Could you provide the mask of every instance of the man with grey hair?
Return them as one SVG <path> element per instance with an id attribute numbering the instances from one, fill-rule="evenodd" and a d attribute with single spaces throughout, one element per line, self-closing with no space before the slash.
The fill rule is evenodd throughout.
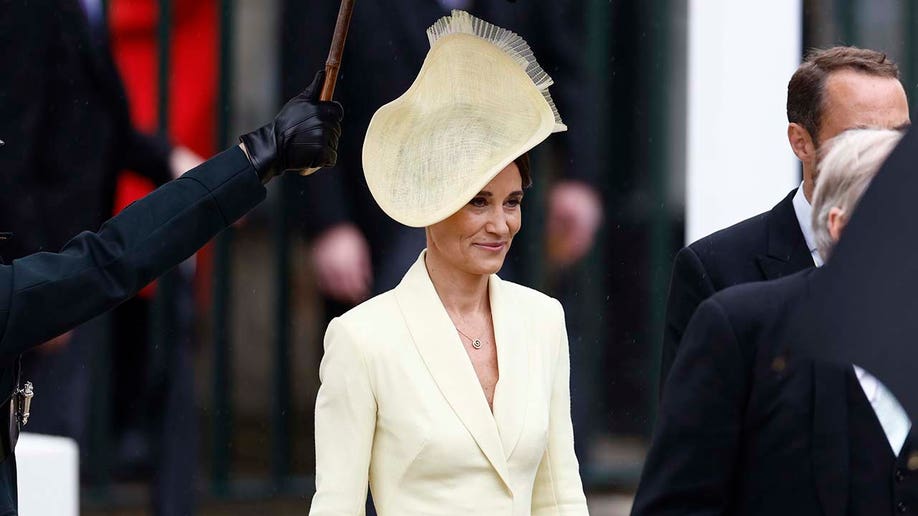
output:
<path id="1" fill-rule="evenodd" d="M 911 473 L 914 457 L 909 418 L 893 396 L 874 378 L 859 368 L 791 358 L 781 337 L 786 325 L 800 312 L 808 295 L 815 269 L 809 269 L 777 280 L 745 284 L 725 289 L 702 303 L 690 322 L 664 394 L 653 439 L 633 509 L 633 515 L 680 514 L 784 514 L 869 515 L 908 511 L 910 506 L 918 507 L 918 474 Z M 900 131 L 863 129 L 846 131 L 829 142 L 819 165 L 820 178 L 814 195 L 814 231 L 821 255 L 827 258 L 869 182 L 901 138 Z"/>
<path id="2" fill-rule="evenodd" d="M 902 133 L 898 131 L 874 129 L 851 129 L 833 139 L 819 165 L 820 180 L 813 195 L 812 227 L 814 240 L 823 262 L 827 261 L 834 245 L 839 239 L 842 231 L 855 207 L 883 161 L 901 139 Z"/>

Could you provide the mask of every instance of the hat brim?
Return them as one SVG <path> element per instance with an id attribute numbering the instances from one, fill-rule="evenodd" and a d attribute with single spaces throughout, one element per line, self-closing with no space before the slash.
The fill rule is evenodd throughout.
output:
<path id="1" fill-rule="evenodd" d="M 363 148 L 363 169 L 371 193 L 385 213 L 402 224 L 413 227 L 425 227 L 443 220 L 459 210 L 498 174 L 518 157 L 533 148 L 558 129 L 553 108 L 519 63 L 489 42 L 468 34 L 450 34 L 432 48 L 416 80 L 405 94 L 377 111 L 370 122 Z"/>

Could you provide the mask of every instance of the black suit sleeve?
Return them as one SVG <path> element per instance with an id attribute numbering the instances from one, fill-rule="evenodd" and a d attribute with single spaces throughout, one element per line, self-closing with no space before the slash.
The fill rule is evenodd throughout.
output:
<path id="1" fill-rule="evenodd" d="M 131 297 L 152 280 L 191 255 L 220 231 L 246 213 L 264 198 L 265 190 L 241 149 L 235 148 L 224 152 L 131 205 L 109 221 L 96 233 L 84 232 L 73 239 L 58 253 L 38 253 L 13 261 L 12 265 L 0 267 L 0 362 L 9 361 L 24 351 L 70 329 L 112 308 Z"/>
<path id="2" fill-rule="evenodd" d="M 702 303 L 687 329 L 680 352 L 674 363 L 662 401 L 652 442 L 645 464 L 632 512 L 636 516 L 659 515 L 720 515 L 729 513 L 747 396 L 750 370 L 730 321 L 715 298 Z"/>
<path id="3" fill-rule="evenodd" d="M 668 374 L 675 360 L 684 333 L 688 324 L 700 303 L 715 293 L 715 289 L 702 262 L 694 251 L 689 247 L 684 247 L 677 255 L 674 261 L 670 286 L 667 302 L 661 361 L 660 382 L 660 397 L 662 397 Z"/>

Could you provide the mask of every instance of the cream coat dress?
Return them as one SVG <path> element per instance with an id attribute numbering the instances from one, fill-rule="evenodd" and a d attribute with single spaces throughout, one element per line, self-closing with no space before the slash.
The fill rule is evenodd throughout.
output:
<path id="1" fill-rule="evenodd" d="M 492 414 L 469 357 L 430 280 L 422 254 L 397 287 L 362 304 L 330 323 L 325 338 L 325 354 L 320 367 L 321 387 L 317 398 L 315 421 L 317 477 L 310 515 L 363 515 L 368 483 L 380 516 L 441 515 L 586 515 L 587 508 L 574 452 L 570 411 L 568 345 L 562 307 L 557 301 L 539 292 L 490 276 L 489 289 L 499 368 Z"/>

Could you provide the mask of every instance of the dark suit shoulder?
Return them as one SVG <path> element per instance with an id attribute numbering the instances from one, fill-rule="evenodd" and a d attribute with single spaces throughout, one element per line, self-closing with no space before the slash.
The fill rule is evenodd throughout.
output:
<path id="1" fill-rule="evenodd" d="M 633 515 L 691 514 L 776 514 L 775 508 L 793 508 L 789 514 L 818 514 L 819 503 L 810 485 L 813 473 L 806 432 L 815 424 L 811 408 L 813 379 L 807 374 L 775 375 L 775 349 L 787 342 L 788 324 L 807 298 L 814 268 L 771 281 L 748 283 L 722 290 L 702 302 L 691 320 L 666 385 L 651 446 L 634 503 Z"/>
<path id="2" fill-rule="evenodd" d="M 793 312 L 799 309 L 800 298 L 807 292 L 810 274 L 817 269 L 809 269 L 776 280 L 747 283 L 728 288 L 714 294 L 699 304 L 687 326 L 678 355 L 672 368 L 672 377 L 667 379 L 667 391 L 672 382 L 679 384 L 682 376 L 695 367 L 686 367 L 687 363 L 710 360 L 725 360 L 732 365 L 720 368 L 724 371 L 730 370 L 735 385 L 744 384 L 748 379 L 743 371 L 748 371 L 758 357 L 770 356 L 775 346 L 781 344 L 773 338 L 776 333 L 783 331 Z"/>
<path id="3" fill-rule="evenodd" d="M 681 251 L 681 253 L 692 252 L 715 292 L 737 284 L 765 279 L 756 261 L 757 257 L 767 254 L 769 212 L 765 212 L 714 233 L 694 242 Z"/>
<path id="4" fill-rule="evenodd" d="M 691 318 L 701 302 L 716 292 L 735 285 L 779 278 L 813 266 L 813 261 L 799 225 L 792 201 L 798 189 L 794 189 L 772 209 L 709 235 L 680 250 L 674 260 L 668 299 L 661 357 L 661 390 L 679 348 L 681 340 Z"/>
<path id="5" fill-rule="evenodd" d="M 764 253 L 767 249 L 768 221 L 771 211 L 761 213 L 713 233 L 694 242 L 688 246 L 702 261 L 724 255 L 741 253 L 743 254 Z"/>
<path id="6" fill-rule="evenodd" d="M 807 292 L 809 276 L 817 269 L 811 268 L 775 280 L 746 283 L 730 287 L 716 293 L 704 302 L 716 305 L 729 322 L 740 341 L 754 342 L 763 331 L 787 320 L 790 311 L 798 307 L 797 300 Z"/>
<path id="7" fill-rule="evenodd" d="M 687 249 L 692 251 L 709 277 L 714 290 L 720 290 L 737 284 L 778 278 L 813 265 L 812 260 L 797 219 L 793 204 L 795 189 L 770 210 L 754 216 L 705 237 L 689 245 Z"/>

